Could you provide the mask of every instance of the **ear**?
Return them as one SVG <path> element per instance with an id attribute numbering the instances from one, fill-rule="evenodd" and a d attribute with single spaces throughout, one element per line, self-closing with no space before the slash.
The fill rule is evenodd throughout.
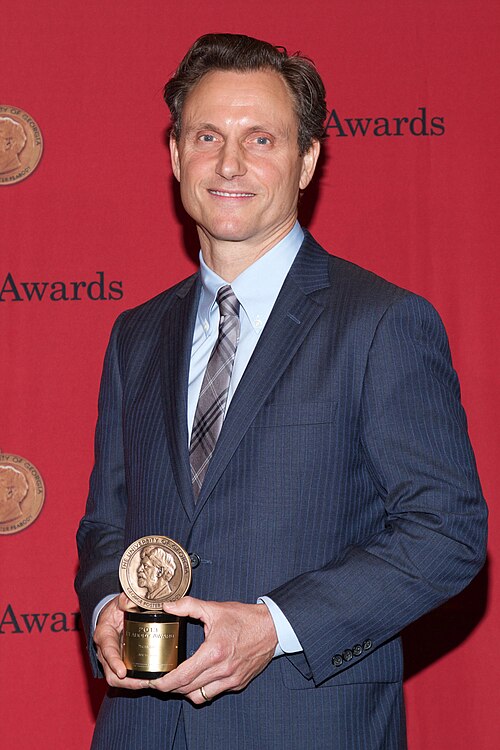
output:
<path id="1" fill-rule="evenodd" d="M 302 191 L 308 186 L 314 174 L 320 151 L 320 144 L 318 140 L 314 140 L 306 153 L 302 157 L 302 169 L 299 183 L 299 187 Z"/>
<path id="2" fill-rule="evenodd" d="M 169 142 L 170 148 L 171 164 L 173 173 L 176 179 L 180 182 L 180 174 L 181 174 L 179 153 L 177 141 L 172 132 L 171 131 Z"/>

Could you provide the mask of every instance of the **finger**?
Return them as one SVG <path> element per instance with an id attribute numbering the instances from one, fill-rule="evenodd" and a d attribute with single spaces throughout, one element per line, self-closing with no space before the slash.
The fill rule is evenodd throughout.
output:
<path id="1" fill-rule="evenodd" d="M 144 689 L 149 687 L 149 684 L 147 680 L 126 677 L 127 671 L 124 664 L 124 670 L 117 670 L 115 664 L 111 665 L 110 664 L 105 657 L 100 648 L 97 648 L 97 655 L 103 669 L 105 678 L 107 682 L 110 686 L 135 690 Z"/>
<path id="2" fill-rule="evenodd" d="M 191 617 L 195 619 L 198 619 L 204 622 L 208 612 L 207 603 L 201 600 L 188 596 L 186 596 L 176 601 L 163 603 L 163 610 L 168 613 L 183 617 Z"/>
<path id="3" fill-rule="evenodd" d="M 240 689 L 245 686 L 243 682 L 244 678 L 234 672 L 232 665 L 226 661 L 220 661 L 213 650 L 204 643 L 193 656 L 171 672 L 158 679 L 151 681 L 150 686 L 162 692 L 169 692 L 189 696 L 197 691 L 202 687 L 212 683 L 217 684 L 219 691 Z"/>
<path id="4" fill-rule="evenodd" d="M 100 652 L 104 661 L 105 661 L 109 668 L 118 678 L 122 679 L 126 677 L 127 668 L 121 658 L 120 652 L 109 638 L 100 648 Z"/>
<path id="5" fill-rule="evenodd" d="M 225 680 L 220 680 L 202 685 L 184 696 L 192 702 L 192 703 L 199 706 L 210 703 L 223 693 L 226 692 L 233 692 L 241 690 L 246 686 L 243 685 L 235 687 L 231 681 Z"/>
<path id="6" fill-rule="evenodd" d="M 122 689 L 135 690 L 143 690 L 150 687 L 148 680 L 141 680 L 127 677 L 123 678 L 120 678 L 112 671 L 103 667 L 106 680 L 109 686 Z"/>
<path id="7" fill-rule="evenodd" d="M 208 705 L 216 696 L 215 691 L 212 697 L 212 694 L 209 687 L 203 686 L 187 694 L 184 696 L 194 704 L 200 706 L 204 705 Z"/>
<path id="8" fill-rule="evenodd" d="M 98 655 L 119 678 L 124 678 L 126 675 L 126 668 L 121 656 L 121 632 L 111 624 L 102 625 L 97 627 L 94 636 L 94 642 L 98 650 Z"/>
<path id="9" fill-rule="evenodd" d="M 163 692 L 173 692 L 183 694 L 191 692 L 204 683 L 203 680 L 209 682 L 212 678 L 210 672 L 216 664 L 215 659 L 211 658 L 210 650 L 204 642 L 193 656 L 184 661 L 176 668 L 162 677 L 151 681 L 151 686 Z"/>
<path id="10" fill-rule="evenodd" d="M 137 609 L 136 605 L 123 593 L 121 593 L 118 598 L 118 606 L 123 612 L 135 610 Z"/>

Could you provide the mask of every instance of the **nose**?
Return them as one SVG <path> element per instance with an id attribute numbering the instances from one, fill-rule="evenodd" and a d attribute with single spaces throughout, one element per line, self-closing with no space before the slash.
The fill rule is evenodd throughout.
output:
<path id="1" fill-rule="evenodd" d="M 243 153 L 240 144 L 236 142 L 226 141 L 220 150 L 216 170 L 217 174 L 227 180 L 243 176 L 247 170 Z"/>

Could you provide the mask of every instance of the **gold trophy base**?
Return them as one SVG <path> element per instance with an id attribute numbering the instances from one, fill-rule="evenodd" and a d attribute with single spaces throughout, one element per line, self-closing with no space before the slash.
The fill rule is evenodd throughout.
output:
<path id="1" fill-rule="evenodd" d="M 127 676 L 142 679 L 155 679 L 175 669 L 185 658 L 186 628 L 186 619 L 163 612 L 146 611 L 124 612 L 124 625 L 122 643 L 122 658 L 127 668 Z"/>

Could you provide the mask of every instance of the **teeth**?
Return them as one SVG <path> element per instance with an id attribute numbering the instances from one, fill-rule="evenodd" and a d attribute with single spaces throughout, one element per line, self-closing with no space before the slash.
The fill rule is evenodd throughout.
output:
<path id="1" fill-rule="evenodd" d="M 251 197 L 255 194 L 251 193 L 235 193 L 225 192 L 214 190 L 209 190 L 212 194 L 224 197 L 237 197 L 235 198 L 244 197 Z"/>

